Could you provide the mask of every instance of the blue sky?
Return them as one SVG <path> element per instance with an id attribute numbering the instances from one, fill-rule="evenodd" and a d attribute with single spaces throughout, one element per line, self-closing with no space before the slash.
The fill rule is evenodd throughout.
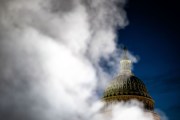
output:
<path id="1" fill-rule="evenodd" d="M 165 112 L 169 119 L 170 120 L 178 120 L 180 117 L 179 113 L 180 105 L 179 98 L 180 100 L 180 63 L 179 65 L 180 60 L 179 51 L 180 40 L 179 31 L 180 33 L 179 27 L 179 23 L 178 8 L 176 1 L 168 2 L 169 1 L 160 2 L 162 1 L 148 0 L 145 1 L 141 0 L 134 1 L 129 1 L 126 7 L 127 14 L 130 24 L 124 29 L 118 30 L 117 35 L 118 33 L 118 45 L 123 44 L 128 47 L 128 49 L 135 55 L 139 55 L 140 59 L 138 63 L 134 65 L 134 72 L 136 76 L 143 80 L 147 87 L 151 95 L 155 101 L 155 106 Z"/>

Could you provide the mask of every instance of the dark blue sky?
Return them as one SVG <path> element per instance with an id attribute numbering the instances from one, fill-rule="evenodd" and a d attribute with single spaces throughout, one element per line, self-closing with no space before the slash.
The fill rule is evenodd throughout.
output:
<path id="1" fill-rule="evenodd" d="M 140 57 L 140 61 L 134 66 L 134 72 L 136 76 L 143 80 L 147 87 L 151 95 L 155 101 L 155 106 L 165 112 L 169 119 L 170 120 L 179 120 L 180 118 L 180 84 L 180 55 L 179 57 L 180 49 L 180 22 L 180 9 L 178 5 L 177 1 L 173 0 L 169 1 L 163 0 L 165 1 L 155 0 L 130 0 L 126 7 L 127 14 L 130 24 L 126 28 L 122 30 L 122 29 L 118 31 L 118 43 L 127 46 L 129 50 Z"/>

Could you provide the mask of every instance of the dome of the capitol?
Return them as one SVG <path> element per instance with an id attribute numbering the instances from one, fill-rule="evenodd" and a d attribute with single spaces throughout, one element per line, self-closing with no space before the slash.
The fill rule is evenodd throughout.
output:
<path id="1" fill-rule="evenodd" d="M 103 100 L 110 103 L 116 101 L 126 101 L 134 99 L 138 100 L 143 102 L 144 104 L 145 109 L 152 110 L 154 109 L 154 102 L 148 92 L 145 86 L 145 85 L 140 79 L 133 75 L 124 75 L 122 74 L 118 76 L 113 80 L 111 82 L 107 87 L 105 91 L 103 96 Z"/>
<path id="2" fill-rule="evenodd" d="M 121 57 L 120 64 L 120 71 L 116 77 L 109 83 L 104 92 L 102 99 L 104 105 L 102 109 L 102 114 L 105 115 L 106 115 L 107 119 L 111 119 L 111 118 L 113 115 L 113 106 L 121 102 L 125 102 L 133 100 L 136 100 L 144 104 L 144 112 L 147 113 L 153 117 L 153 120 L 161 120 L 160 116 L 155 112 L 154 111 L 154 101 L 148 92 L 148 91 L 145 85 L 142 80 L 137 77 L 133 74 L 131 70 L 132 66 L 132 62 L 130 58 L 133 57 L 128 53 L 127 49 L 124 49 L 124 50 Z"/>
<path id="3" fill-rule="evenodd" d="M 147 110 L 153 110 L 154 108 L 154 102 L 147 90 L 145 85 L 142 80 L 141 80 L 137 77 L 131 72 L 131 60 L 129 59 L 127 54 L 128 54 L 126 49 L 125 49 L 120 62 L 120 71 L 119 75 L 112 80 L 107 87 L 104 92 L 103 99 L 107 104 L 107 105 L 110 104 L 115 103 L 119 101 L 127 101 L 135 99 L 144 103 L 144 108 Z"/>

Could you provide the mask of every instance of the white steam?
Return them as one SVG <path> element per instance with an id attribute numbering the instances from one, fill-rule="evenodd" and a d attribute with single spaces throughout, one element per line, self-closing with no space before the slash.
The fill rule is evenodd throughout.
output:
<path id="1" fill-rule="evenodd" d="M 99 85 L 105 83 L 111 79 L 111 74 L 107 73 L 99 63 L 103 59 L 112 63 L 112 67 L 115 67 L 118 58 L 117 57 L 116 38 L 115 27 L 118 26 L 122 28 L 127 25 L 126 14 L 123 8 L 126 1 L 124 0 L 1 0 L 0 7 L 0 75 L 1 79 L 0 92 L 0 119 L 5 120 L 21 119 L 28 120 L 96 120 L 95 114 L 98 114 L 101 107 L 98 102 L 98 96 L 95 91 Z M 121 105 L 120 109 L 115 108 L 113 114 L 115 117 L 118 113 L 119 119 L 125 119 L 123 116 L 130 112 L 131 113 L 138 113 L 133 115 L 137 116 L 138 120 L 150 120 L 140 108 L 131 106 Z M 130 118 L 126 118 L 126 120 L 135 120 L 131 116 Z M 112 56 L 115 61 L 109 61 Z M 112 120 L 117 120 L 113 116 Z"/>
<path id="2" fill-rule="evenodd" d="M 122 102 L 117 104 L 113 106 L 108 110 L 107 110 L 105 115 L 100 113 L 95 116 L 95 119 L 100 120 L 98 119 L 103 120 L 154 120 L 153 115 L 152 117 L 152 113 L 148 112 L 146 112 L 141 108 L 143 108 L 143 104 L 138 102 L 139 101 L 133 100 L 132 100 L 128 102 Z M 110 112 L 111 111 L 113 112 Z"/>

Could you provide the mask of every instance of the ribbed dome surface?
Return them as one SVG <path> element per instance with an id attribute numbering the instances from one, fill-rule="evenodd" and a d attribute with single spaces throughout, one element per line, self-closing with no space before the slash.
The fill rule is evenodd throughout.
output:
<path id="1" fill-rule="evenodd" d="M 107 102 L 110 101 L 122 101 L 122 100 L 126 101 L 132 99 L 137 99 L 144 102 L 145 108 L 152 110 L 154 106 L 154 103 L 145 86 L 145 85 L 140 79 L 133 75 L 119 75 L 108 85 L 104 93 L 103 99 Z"/>
<path id="2" fill-rule="evenodd" d="M 151 98 L 147 91 L 147 90 L 143 82 L 138 78 L 132 75 L 133 76 L 120 75 L 114 79 L 109 85 L 105 91 L 104 96 L 105 97 L 109 97 L 119 95 L 137 95 L 146 97 Z"/>

